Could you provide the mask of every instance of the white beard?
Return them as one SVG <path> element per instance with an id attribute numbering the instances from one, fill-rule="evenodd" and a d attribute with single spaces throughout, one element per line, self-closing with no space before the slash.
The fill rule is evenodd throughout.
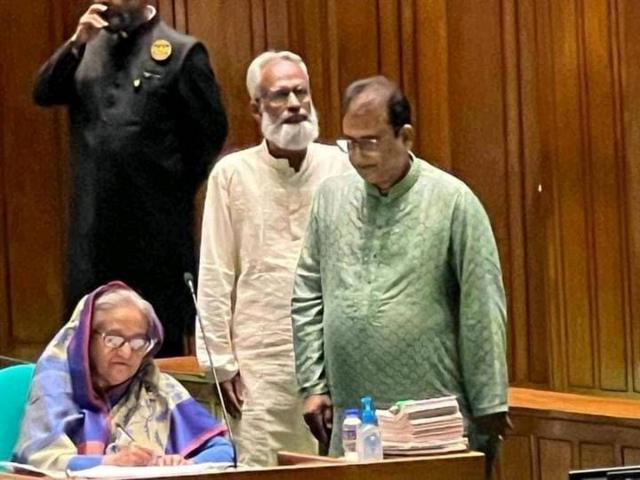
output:
<path id="1" fill-rule="evenodd" d="M 319 127 L 317 115 L 314 107 L 312 106 L 307 120 L 296 124 L 292 124 L 282 123 L 285 118 L 280 118 L 275 121 L 271 120 L 268 114 L 263 113 L 261 121 L 261 130 L 263 135 L 266 139 L 282 149 L 287 150 L 297 151 L 306 149 L 319 135 Z"/>

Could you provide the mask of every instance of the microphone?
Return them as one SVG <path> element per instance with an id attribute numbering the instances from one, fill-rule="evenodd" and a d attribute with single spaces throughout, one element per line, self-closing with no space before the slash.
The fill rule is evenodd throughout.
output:
<path id="1" fill-rule="evenodd" d="M 233 436 L 226 405 L 221 390 L 219 381 L 213 364 L 211 351 L 207 342 L 203 324 L 199 312 L 194 285 L 194 276 L 189 272 L 184 272 L 184 281 L 190 291 L 195 309 L 197 322 L 199 326 L 209 363 L 209 367 L 213 377 L 215 386 L 215 392 L 217 393 L 222 409 L 224 420 L 226 424 L 229 436 L 229 440 L 232 446 L 233 452 L 233 465 L 237 470 L 237 454 L 236 445 Z"/>

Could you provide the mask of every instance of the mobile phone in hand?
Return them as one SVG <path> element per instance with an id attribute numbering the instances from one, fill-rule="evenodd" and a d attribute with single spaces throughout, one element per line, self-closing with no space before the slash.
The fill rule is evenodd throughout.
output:
<path id="1" fill-rule="evenodd" d="M 109 24 L 103 28 L 110 33 L 116 33 L 125 29 L 130 22 L 129 15 L 125 12 L 116 9 L 108 2 L 98 2 L 107 7 L 104 11 L 100 12 L 99 16 Z"/>

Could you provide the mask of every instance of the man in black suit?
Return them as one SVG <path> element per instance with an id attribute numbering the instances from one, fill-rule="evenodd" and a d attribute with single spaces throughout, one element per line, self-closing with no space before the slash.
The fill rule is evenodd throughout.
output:
<path id="1" fill-rule="evenodd" d="M 194 194 L 223 145 L 227 132 L 227 122 L 218 87 L 206 50 L 202 43 L 167 26 L 147 0 L 110 0 L 92 4 L 80 19 L 75 34 L 39 69 L 33 97 L 38 105 L 67 105 L 70 117 L 72 192 L 65 264 L 65 319 L 82 295 L 111 280 L 122 280 L 136 289 L 153 304 L 165 328 L 165 341 L 161 356 L 183 354 L 183 334 L 193 328 L 194 309 L 183 281 L 183 271 L 197 272 L 192 228 Z"/>

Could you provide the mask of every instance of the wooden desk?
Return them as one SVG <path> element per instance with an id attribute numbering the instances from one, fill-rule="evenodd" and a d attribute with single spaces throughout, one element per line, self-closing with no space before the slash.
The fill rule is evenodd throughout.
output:
<path id="1" fill-rule="evenodd" d="M 159 369 L 167 373 L 182 375 L 191 375 L 202 376 L 204 375 L 199 365 L 195 356 L 184 356 L 182 357 L 159 358 L 154 360 Z"/>
<path id="2" fill-rule="evenodd" d="M 510 414 L 515 428 L 506 437 L 498 464 L 499 477 L 503 480 L 566 479 L 568 471 L 572 469 L 630 465 L 640 464 L 640 402 L 628 399 L 582 395 L 520 388 L 509 388 Z"/>
<path id="3" fill-rule="evenodd" d="M 239 472 L 226 474 L 215 478 L 262 479 L 298 479 L 303 477 L 307 480 L 326 479 L 383 479 L 411 480 L 424 479 L 434 480 L 441 479 L 454 480 L 459 478 L 472 480 L 483 478 L 484 464 L 484 455 L 474 452 L 396 460 L 388 460 L 374 464 L 358 464 L 348 463 L 327 457 L 317 457 L 281 451 L 278 464 L 291 466 L 264 470 L 249 475 L 249 472 Z M 194 394 L 194 387 L 199 389 L 198 384 L 208 383 L 195 357 L 174 357 L 154 360 L 161 370 L 174 376 L 184 384 Z M 209 400 L 217 405 L 217 400 L 211 397 L 211 390 L 208 386 Z M 274 472 L 272 477 L 268 472 Z"/>
<path id="4" fill-rule="evenodd" d="M 348 463 L 344 462 L 336 463 L 301 463 L 297 465 L 243 471 L 227 472 L 211 474 L 175 477 L 184 480 L 202 480 L 210 478 L 214 480 L 346 480 L 483 480 L 484 464 L 484 455 L 474 452 L 467 453 L 397 460 L 388 460 L 372 463 Z M 44 478 L 9 474 L 7 475 L 0 474 L 1 478 L 10 478 L 18 480 L 35 480 Z M 303 460 L 314 460 L 305 455 Z"/>

